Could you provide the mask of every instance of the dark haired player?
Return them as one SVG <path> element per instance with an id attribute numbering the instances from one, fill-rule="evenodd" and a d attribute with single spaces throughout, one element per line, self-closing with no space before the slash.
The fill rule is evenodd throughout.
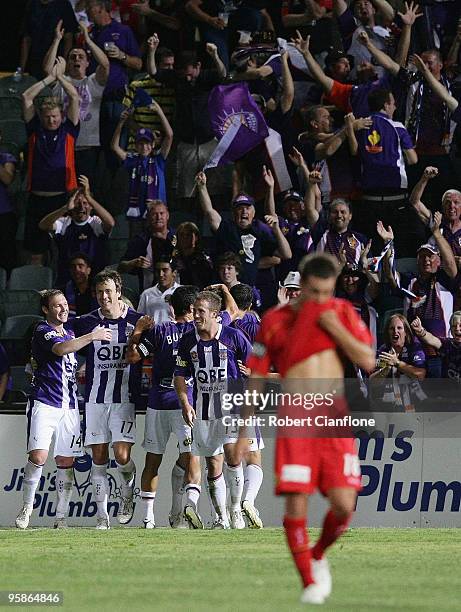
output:
<path id="1" fill-rule="evenodd" d="M 301 294 L 297 301 L 271 310 L 263 317 L 261 329 L 248 364 L 254 378 L 265 378 L 273 365 L 284 379 L 323 380 L 323 387 L 331 384 L 336 391 L 334 409 L 343 413 L 348 408 L 337 385 L 344 377 L 344 357 L 368 371 L 373 370 L 375 363 L 370 333 L 350 303 L 333 297 L 338 271 L 337 261 L 329 254 L 307 255 L 300 264 L 301 282 Z M 361 488 L 360 467 L 353 438 L 284 437 L 279 430 L 276 445 L 276 494 L 286 496 L 284 527 L 288 544 L 304 586 L 304 591 L 301 599 L 303 603 L 322 604 L 331 592 L 331 576 L 324 554 L 327 548 L 346 530 L 355 507 L 357 491 Z M 330 505 L 319 540 L 310 549 L 306 527 L 308 498 L 317 488 L 328 498 Z"/>

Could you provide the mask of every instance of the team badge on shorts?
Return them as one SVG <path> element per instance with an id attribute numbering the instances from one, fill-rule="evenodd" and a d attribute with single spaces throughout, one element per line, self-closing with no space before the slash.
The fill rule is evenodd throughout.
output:
<path id="1" fill-rule="evenodd" d="M 187 446 L 191 446 L 192 442 L 192 439 L 190 438 L 185 438 L 183 441 L 183 445 L 187 447 Z"/>

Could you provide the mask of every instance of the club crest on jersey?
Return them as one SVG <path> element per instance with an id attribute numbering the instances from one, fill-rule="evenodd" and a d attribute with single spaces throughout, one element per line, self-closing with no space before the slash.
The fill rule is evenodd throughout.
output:
<path id="1" fill-rule="evenodd" d="M 227 356 L 227 349 L 222 349 L 220 350 L 219 351 L 219 359 L 222 360 L 226 360 Z"/>
<path id="2" fill-rule="evenodd" d="M 196 351 L 192 351 L 190 354 L 192 362 L 198 362 L 198 355 Z"/>
<path id="3" fill-rule="evenodd" d="M 357 248 L 358 244 L 358 242 L 357 238 L 353 235 L 347 238 L 347 241 L 351 249 L 353 249 Z"/>
<path id="4" fill-rule="evenodd" d="M 134 331 L 135 326 L 130 323 L 127 323 L 126 328 L 125 334 L 127 339 L 130 338 Z"/>

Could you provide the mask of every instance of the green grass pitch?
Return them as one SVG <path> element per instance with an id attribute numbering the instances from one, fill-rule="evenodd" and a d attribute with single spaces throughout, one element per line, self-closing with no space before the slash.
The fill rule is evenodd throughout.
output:
<path id="1" fill-rule="evenodd" d="M 0 590 L 56 590 L 64 592 L 64 605 L 57 610 L 103 610 L 182 612 L 284 612 L 306 609 L 298 603 L 301 587 L 287 550 L 282 529 L 265 529 L 261 531 L 197 531 L 162 529 L 114 528 L 107 532 L 84 529 L 54 530 L 48 529 L 0 530 Z M 419 611 L 438 612 L 461 610 L 461 530 L 451 529 L 351 529 L 330 551 L 329 558 L 333 576 L 333 594 L 322 609 L 352 612 L 395 610 L 399 612 Z M 313 529 L 313 539 L 319 532 Z"/>

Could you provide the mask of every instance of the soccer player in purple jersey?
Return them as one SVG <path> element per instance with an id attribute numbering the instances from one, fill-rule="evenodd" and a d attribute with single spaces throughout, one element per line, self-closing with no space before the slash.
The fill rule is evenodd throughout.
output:
<path id="1" fill-rule="evenodd" d="M 242 378 L 241 368 L 251 350 L 251 345 L 243 334 L 237 330 L 223 326 L 217 320 L 220 311 L 221 299 L 212 291 L 202 291 L 198 295 L 194 304 L 195 330 L 183 335 L 179 342 L 174 381 L 174 386 L 181 404 L 185 422 L 193 429 L 192 456 L 205 456 L 208 470 L 208 481 L 211 497 L 218 517 L 213 527 L 226 529 L 230 527 L 227 517 L 226 506 L 226 486 L 223 474 L 223 451 L 227 462 L 231 503 L 230 513 L 231 527 L 240 529 L 245 527 L 240 506 L 244 483 L 244 477 L 241 461 L 235 459 L 234 451 L 236 439 L 222 421 L 224 394 L 228 393 L 228 381 Z M 187 501 L 184 512 L 186 518 L 192 526 L 203 524 L 197 513 L 196 504 L 198 497 L 191 488 L 186 488 Z M 187 382 L 188 377 L 193 377 L 194 385 L 192 403 L 189 398 Z M 199 480 L 191 480 L 189 484 L 198 485 Z"/>
<path id="2" fill-rule="evenodd" d="M 155 528 L 154 511 L 154 504 L 158 483 L 158 471 L 170 436 L 173 432 L 178 440 L 179 456 L 171 472 L 172 503 L 169 519 L 170 527 L 175 528 L 181 526 L 182 512 L 182 502 L 185 474 L 200 472 L 200 461 L 196 456 L 191 463 L 191 429 L 184 421 L 179 401 L 173 387 L 173 377 L 175 368 L 178 343 L 183 334 L 194 329 L 193 318 L 193 305 L 199 290 L 193 286 L 181 286 L 176 289 L 169 300 L 174 314 L 174 320 L 154 325 L 153 319 L 147 315 L 138 320 L 127 351 L 127 362 L 136 363 L 142 358 L 153 355 L 153 375 L 152 386 L 149 392 L 145 423 L 145 430 L 143 446 L 147 452 L 141 480 L 141 496 L 145 509 L 144 528 Z M 192 388 L 188 387 L 189 401 L 192 401 Z"/>
<path id="3" fill-rule="evenodd" d="M 255 505 L 255 501 L 263 481 L 261 451 L 264 447 L 264 442 L 260 434 L 259 428 L 256 427 L 250 434 L 249 449 L 245 454 L 244 485 L 241 507 L 247 519 L 249 527 L 259 529 L 264 526 Z M 230 289 L 231 294 L 239 308 L 239 312 L 235 320 L 231 323 L 232 327 L 242 332 L 253 346 L 261 324 L 259 316 L 252 309 L 253 290 L 249 285 L 238 284 Z"/>
<path id="4" fill-rule="evenodd" d="M 55 438 L 54 449 L 54 456 L 57 468 L 56 480 L 57 502 L 55 528 L 66 528 L 66 517 L 72 492 L 74 457 L 81 455 L 80 419 L 76 394 L 76 382 L 75 378 L 77 363 L 74 353 L 94 341 L 108 340 L 109 331 L 98 325 L 88 334 L 76 339 L 73 332 L 64 327 L 68 320 L 69 310 L 66 298 L 61 291 L 54 289 L 43 292 L 41 299 L 41 306 L 46 318 L 45 322 L 40 322 L 36 328 L 32 340 L 32 357 L 34 365 L 34 373 L 32 388 L 27 407 L 27 443 L 28 461 L 24 469 L 23 492 L 23 506 L 16 519 L 16 527 L 23 529 L 27 528 L 32 513 L 35 495 L 47 457 L 53 434 Z"/>
<path id="5" fill-rule="evenodd" d="M 94 282 L 99 309 L 76 319 L 73 326 L 77 335 L 82 335 L 101 325 L 111 331 L 110 340 L 93 342 L 88 347 L 86 365 L 85 411 L 86 424 L 85 446 L 91 446 L 93 459 L 92 480 L 98 512 L 96 529 L 110 529 L 107 507 L 109 488 L 107 476 L 107 465 L 109 458 L 109 443 L 112 442 L 116 463 L 121 479 L 121 502 L 118 513 L 118 519 L 121 524 L 126 524 L 131 520 L 134 511 L 133 494 L 136 472 L 135 465 L 131 457 L 131 447 L 135 442 L 136 420 L 135 404 L 140 392 L 141 369 L 140 364 L 132 365 L 127 363 L 125 355 L 129 339 L 141 315 L 125 305 L 121 300 L 122 284 L 120 275 L 115 270 L 104 270 L 96 275 Z"/>

